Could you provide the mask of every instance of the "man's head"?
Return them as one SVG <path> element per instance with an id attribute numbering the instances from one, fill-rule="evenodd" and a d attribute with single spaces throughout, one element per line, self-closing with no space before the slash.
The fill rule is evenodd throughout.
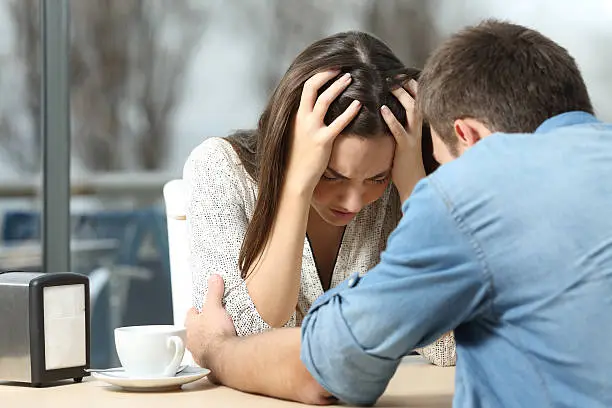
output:
<path id="1" fill-rule="evenodd" d="M 493 20 L 488 20 L 480 24 L 464 29 L 443 43 L 430 57 L 419 79 L 419 90 L 417 98 L 417 107 L 432 129 L 434 152 L 438 160 L 443 163 L 459 156 L 468 148 L 493 132 L 516 133 L 532 132 L 548 118 L 566 112 L 579 110 L 593 113 L 593 108 L 581 74 L 573 58 L 564 48 L 538 32 L 519 25 Z"/>

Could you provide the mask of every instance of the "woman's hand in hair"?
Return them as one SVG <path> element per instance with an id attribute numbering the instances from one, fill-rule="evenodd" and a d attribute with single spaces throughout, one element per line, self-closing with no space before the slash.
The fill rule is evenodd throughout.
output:
<path id="1" fill-rule="evenodd" d="M 338 75 L 340 71 L 327 71 L 316 74 L 306 81 L 303 87 L 300 103 L 293 125 L 291 149 L 287 174 L 287 184 L 296 189 L 301 193 L 312 194 L 327 166 L 329 161 L 334 140 L 359 112 L 361 105 L 359 101 L 353 101 L 350 106 L 327 127 L 323 121 L 330 105 L 343 91 L 351 83 L 351 76 L 347 73 L 340 77 L 318 96 L 319 89 L 329 81 Z"/>
<path id="2" fill-rule="evenodd" d="M 381 107 L 381 112 L 383 117 L 394 137 L 396 142 L 396 146 L 392 172 L 392 179 L 397 188 L 401 198 L 402 202 L 408 199 L 414 187 L 419 180 L 425 176 L 425 172 L 422 157 L 421 147 L 422 135 L 422 120 L 416 112 L 414 96 L 416 96 L 417 88 L 417 84 L 415 80 L 410 80 L 407 85 L 408 90 L 402 87 L 400 87 L 392 91 L 393 95 L 397 98 L 406 110 L 407 123 L 403 126 L 386 106 Z"/>

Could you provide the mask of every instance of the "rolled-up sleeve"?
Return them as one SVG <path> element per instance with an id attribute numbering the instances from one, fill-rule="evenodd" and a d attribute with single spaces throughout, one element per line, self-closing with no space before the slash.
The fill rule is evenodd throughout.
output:
<path id="1" fill-rule="evenodd" d="M 352 404 L 367 405 L 375 403 L 385 389 L 403 357 L 416 348 L 428 345 L 458 325 L 490 310 L 490 277 L 478 244 L 464 227 L 460 217 L 438 189 L 434 188 L 430 179 L 425 179 L 418 184 L 412 196 L 404 205 L 404 215 L 398 227 L 391 235 L 380 263 L 363 277 L 354 275 L 316 301 L 303 322 L 301 359 L 315 379 L 329 392 L 339 399 Z"/>

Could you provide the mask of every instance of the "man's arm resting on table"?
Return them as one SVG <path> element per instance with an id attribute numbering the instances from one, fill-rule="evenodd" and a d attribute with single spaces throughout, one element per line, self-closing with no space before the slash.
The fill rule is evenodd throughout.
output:
<path id="1" fill-rule="evenodd" d="M 227 386 L 247 392 L 267 395 L 279 398 L 298 401 L 310 404 L 328 404 L 334 401 L 329 393 L 322 388 L 310 374 L 300 360 L 300 328 L 295 328 L 273 330 L 265 333 L 246 337 L 233 337 L 228 339 L 221 344 L 215 356 L 208 360 L 208 364 L 218 381 Z"/>
<path id="2" fill-rule="evenodd" d="M 187 331 L 186 346 L 200 366 L 209 368 L 212 372 L 210 378 L 230 387 L 244 391 L 312 404 L 328 404 L 334 401 L 326 391 L 314 380 L 300 360 L 300 329 L 277 329 L 261 334 L 244 337 L 237 337 L 232 320 L 222 305 L 224 286 L 223 278 L 214 274 L 208 281 L 209 290 L 200 314 L 195 308 L 189 311 L 185 324 Z"/>

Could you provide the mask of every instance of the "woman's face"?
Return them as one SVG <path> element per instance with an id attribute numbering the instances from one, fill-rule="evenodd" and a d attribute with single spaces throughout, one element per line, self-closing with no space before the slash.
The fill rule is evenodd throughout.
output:
<path id="1" fill-rule="evenodd" d="M 365 138 L 349 134 L 338 136 L 334 144 L 328 166 L 321 179 L 315 188 L 312 200 L 312 206 L 325 222 L 332 225 L 339 226 L 346 226 L 362 208 L 380 198 L 390 181 L 395 147 L 395 142 L 391 136 L 383 135 Z"/>

